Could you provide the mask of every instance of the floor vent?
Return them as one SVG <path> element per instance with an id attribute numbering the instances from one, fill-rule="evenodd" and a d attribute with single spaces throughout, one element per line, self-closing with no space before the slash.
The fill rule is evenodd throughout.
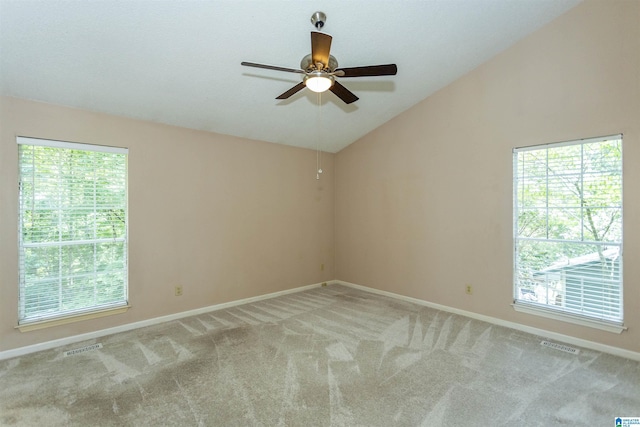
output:
<path id="1" fill-rule="evenodd" d="M 95 344 L 76 349 L 65 351 L 63 354 L 65 357 L 75 355 L 86 352 L 95 350 L 100 349 L 103 347 L 101 343 L 96 343 L 98 344 Z"/>
<path id="2" fill-rule="evenodd" d="M 542 341 L 540 345 L 551 348 L 565 352 L 576 355 L 579 354 L 580 350 L 572 347 L 567 346 L 562 344 L 554 343 L 547 341 Z"/>

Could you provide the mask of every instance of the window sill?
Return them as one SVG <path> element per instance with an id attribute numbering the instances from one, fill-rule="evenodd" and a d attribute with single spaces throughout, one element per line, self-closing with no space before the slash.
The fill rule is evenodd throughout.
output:
<path id="1" fill-rule="evenodd" d="M 584 326 L 619 334 L 628 329 L 624 325 L 615 323 L 589 319 L 582 316 L 559 312 L 553 310 L 516 302 L 511 305 L 515 311 L 528 314 L 534 315 Z"/>
<path id="2" fill-rule="evenodd" d="M 99 318 L 112 315 L 120 314 L 126 312 L 130 307 L 130 305 L 125 305 L 107 309 L 76 314 L 62 317 L 58 317 L 51 319 L 35 321 L 25 323 L 17 325 L 15 328 L 20 330 L 20 332 L 26 332 L 62 325 L 76 322 L 86 320 Z"/>

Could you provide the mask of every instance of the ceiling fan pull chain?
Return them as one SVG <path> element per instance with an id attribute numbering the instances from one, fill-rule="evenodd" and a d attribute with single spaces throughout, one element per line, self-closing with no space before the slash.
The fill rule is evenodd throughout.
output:
<path id="1" fill-rule="evenodd" d="M 322 93 L 318 91 L 317 95 L 317 99 L 318 109 L 316 117 L 316 125 L 317 129 L 316 134 L 316 179 L 319 180 L 322 173 L 321 162 L 320 137 L 320 133 L 322 116 L 322 108 L 321 97 Z"/>
<path id="2" fill-rule="evenodd" d="M 318 152 L 319 162 L 318 173 L 321 174 L 323 173 L 322 166 L 322 140 L 320 136 L 320 129 L 323 129 L 322 124 L 323 120 L 322 111 L 322 93 L 318 93 L 319 114 L 318 135 Z"/>

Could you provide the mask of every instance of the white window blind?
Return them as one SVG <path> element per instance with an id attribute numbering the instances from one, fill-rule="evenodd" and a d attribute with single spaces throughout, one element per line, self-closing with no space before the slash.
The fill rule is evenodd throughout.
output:
<path id="1" fill-rule="evenodd" d="M 604 323 L 622 324 L 623 317 L 622 254 L 622 135 L 516 149 L 513 154 L 514 174 L 514 242 L 515 247 L 514 268 L 514 301 L 516 305 L 527 305 Z"/>
<path id="2" fill-rule="evenodd" d="M 127 305 L 127 149 L 19 137 L 19 267 L 19 320 L 21 324 Z"/>

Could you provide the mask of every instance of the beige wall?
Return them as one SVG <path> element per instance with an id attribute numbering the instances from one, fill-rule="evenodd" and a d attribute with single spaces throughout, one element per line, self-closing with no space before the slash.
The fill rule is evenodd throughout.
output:
<path id="1" fill-rule="evenodd" d="M 475 70 L 379 128 L 336 155 L 336 278 L 350 282 L 630 350 L 640 352 L 640 1 L 597 1 L 585 2 Z M 624 133 L 624 250 L 625 322 L 629 330 L 619 335 L 515 312 L 510 305 L 512 301 L 512 147 L 538 144 L 620 133 Z M 470 297 L 463 291 L 466 283 L 472 284 L 474 292 Z"/>
<path id="2" fill-rule="evenodd" d="M 324 154 L 322 180 L 316 181 L 316 159 L 314 151 L 121 118 L 11 98 L 1 97 L 0 102 L 0 328 L 0 351 L 10 349 L 211 305 L 326 281 L 333 278 L 333 214 L 334 210 L 333 155 Z M 17 320 L 17 135 L 125 147 L 129 147 L 129 280 L 131 309 L 125 314 L 24 333 L 14 330 Z M 173 287 L 178 284 L 184 285 L 184 296 L 175 297 Z M 320 271 L 320 263 L 325 263 L 325 271 Z"/>

